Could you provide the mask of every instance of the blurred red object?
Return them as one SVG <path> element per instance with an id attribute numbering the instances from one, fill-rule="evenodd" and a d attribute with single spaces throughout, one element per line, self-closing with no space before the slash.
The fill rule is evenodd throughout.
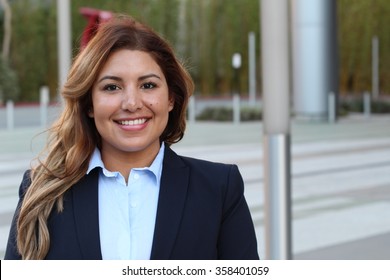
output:
<path id="1" fill-rule="evenodd" d="M 108 11 L 101 10 L 87 7 L 84 7 L 80 8 L 80 14 L 84 16 L 88 21 L 87 25 L 84 30 L 82 35 L 81 42 L 81 48 L 84 48 L 88 43 L 94 36 L 96 33 L 100 23 L 107 21 L 111 18 L 112 18 L 112 13 Z"/>

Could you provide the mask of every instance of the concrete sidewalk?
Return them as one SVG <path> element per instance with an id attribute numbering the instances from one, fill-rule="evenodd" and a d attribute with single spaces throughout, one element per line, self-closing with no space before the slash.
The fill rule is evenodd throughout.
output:
<path id="1" fill-rule="evenodd" d="M 390 239 L 390 170 L 390 116 L 379 116 L 367 119 L 359 114 L 340 120 L 337 124 L 292 122 L 292 178 L 293 216 L 293 251 L 295 259 L 390 259 L 389 243 Z M 240 168 L 246 184 L 246 195 L 252 211 L 260 245 L 258 249 L 264 258 L 264 250 L 263 195 L 262 128 L 261 124 L 252 123 L 237 127 L 227 124 L 195 124 L 190 128 L 186 139 L 176 147 L 182 153 L 211 160 L 236 163 Z M 378 243 L 384 246 L 378 249 Z M 203 143 L 199 147 L 196 143 Z"/>
<path id="2" fill-rule="evenodd" d="M 390 116 L 372 116 L 369 120 L 360 115 L 354 115 L 347 118 L 342 119 L 335 124 L 302 122 L 292 121 L 291 133 L 292 145 L 292 176 L 291 180 L 293 205 L 293 245 L 294 259 L 390 259 L 390 187 Z M 246 186 L 245 193 L 255 224 L 261 258 L 264 258 L 264 204 L 262 130 L 262 122 L 243 123 L 239 125 L 228 123 L 198 123 L 188 125 L 187 133 L 182 141 L 172 146 L 179 154 L 215 161 L 238 164 Z M 16 205 L 18 188 L 23 172 L 44 145 L 46 135 L 38 134 L 42 128 L 32 127 L 10 131 L 0 130 L 0 226 L 0 259 L 3 256 L 11 218 Z"/>

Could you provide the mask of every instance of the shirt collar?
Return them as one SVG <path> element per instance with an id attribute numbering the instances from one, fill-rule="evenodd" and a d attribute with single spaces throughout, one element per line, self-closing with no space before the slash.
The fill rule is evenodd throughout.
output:
<path id="1" fill-rule="evenodd" d="M 156 157 L 150 166 L 151 167 L 137 168 L 134 169 L 138 170 L 149 170 L 155 175 L 158 180 L 159 181 L 161 177 L 163 160 L 164 156 L 165 146 L 164 142 L 162 142 L 160 149 Z M 104 170 L 106 170 L 103 162 L 101 158 L 101 154 L 99 149 L 96 147 L 94 151 L 90 160 L 88 169 L 86 173 L 87 174 L 88 174 L 94 169 L 99 167 L 103 169 Z"/>
<path id="2" fill-rule="evenodd" d="M 101 167 L 102 169 L 106 168 L 104 166 L 103 160 L 102 162 L 101 155 L 100 151 L 96 146 L 95 149 L 92 155 L 90 160 L 88 169 L 86 173 L 87 174 L 88 174 L 94 169 L 98 167 Z"/>
<path id="3" fill-rule="evenodd" d="M 143 168 L 140 169 L 146 169 L 151 171 L 156 177 L 159 182 L 161 177 L 162 171 L 163 160 L 164 156 L 165 146 L 164 142 L 162 142 L 160 149 L 156 157 L 150 166 L 151 167 Z"/>

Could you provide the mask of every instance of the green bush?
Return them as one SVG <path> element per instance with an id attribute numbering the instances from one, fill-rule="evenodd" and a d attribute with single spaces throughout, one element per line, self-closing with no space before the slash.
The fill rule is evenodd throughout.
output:
<path id="1" fill-rule="evenodd" d="M 197 116 L 197 120 L 218 121 L 233 121 L 233 109 L 228 107 L 207 107 Z M 259 108 L 247 107 L 243 107 L 242 109 L 241 107 L 240 115 L 241 121 L 261 120 L 262 118 L 261 110 Z"/>
<path id="2" fill-rule="evenodd" d="M 371 109 L 373 113 L 390 113 L 390 101 L 373 101 L 371 104 Z"/>
<path id="3" fill-rule="evenodd" d="M 262 119 L 262 113 L 260 109 L 260 108 L 247 107 L 243 107 L 240 112 L 241 120 L 245 121 L 260 120 Z"/>
<path id="4" fill-rule="evenodd" d="M 9 100 L 15 101 L 18 98 L 20 91 L 19 91 L 17 75 L 16 74 L 0 56 L 0 103 L 5 102 Z"/>
<path id="5" fill-rule="evenodd" d="M 364 102 L 362 98 L 358 99 L 341 100 L 340 104 L 340 111 L 344 114 L 348 114 L 346 113 L 351 112 L 360 113 L 364 111 Z M 390 113 L 390 100 L 371 100 L 371 112 L 377 114 L 383 114 Z"/>

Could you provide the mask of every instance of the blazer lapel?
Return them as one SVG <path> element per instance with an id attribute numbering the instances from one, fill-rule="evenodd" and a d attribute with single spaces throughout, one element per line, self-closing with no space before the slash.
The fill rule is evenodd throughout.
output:
<path id="1" fill-rule="evenodd" d="M 185 204 L 187 193 L 189 178 L 189 169 L 180 158 L 177 154 L 172 151 L 169 147 L 166 147 L 164 154 L 163 168 L 161 180 L 155 229 L 151 255 L 151 259 L 169 259 L 178 233 L 181 220 Z"/>
<path id="2" fill-rule="evenodd" d="M 95 168 L 74 186 L 72 188 L 73 193 L 74 215 L 77 232 L 82 253 L 84 259 L 91 260 L 102 259 L 100 244 L 98 209 L 98 180 L 99 168 Z"/>

